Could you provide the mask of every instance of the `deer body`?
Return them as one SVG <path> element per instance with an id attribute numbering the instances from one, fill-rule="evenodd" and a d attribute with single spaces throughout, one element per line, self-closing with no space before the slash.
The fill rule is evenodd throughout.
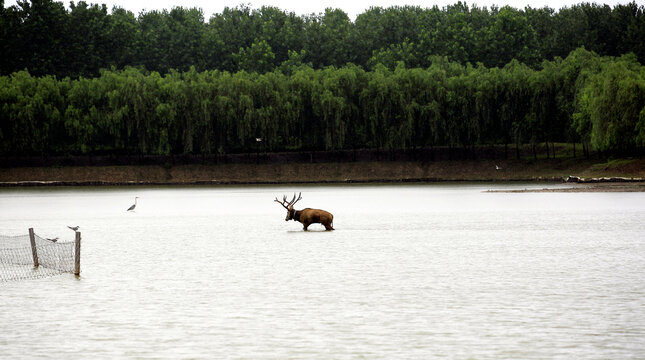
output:
<path id="1" fill-rule="evenodd" d="M 293 209 L 293 205 L 302 198 L 299 196 L 297 200 L 294 193 L 294 197 L 291 201 L 287 202 L 285 196 L 283 201 L 275 200 L 288 210 L 285 220 L 286 221 L 292 220 L 297 221 L 303 224 L 303 228 L 306 232 L 310 224 L 319 223 L 325 227 L 326 231 L 334 230 L 333 225 L 333 215 L 325 210 L 307 208 L 300 210 Z"/>
<path id="2" fill-rule="evenodd" d="M 333 215 L 327 211 L 318 209 L 306 208 L 302 210 L 293 210 L 293 213 L 290 212 L 291 216 L 292 214 L 291 219 L 303 223 L 303 228 L 306 232 L 309 225 L 315 223 L 319 223 L 323 225 L 326 230 L 333 230 Z M 287 218 L 286 221 L 291 220 Z"/>

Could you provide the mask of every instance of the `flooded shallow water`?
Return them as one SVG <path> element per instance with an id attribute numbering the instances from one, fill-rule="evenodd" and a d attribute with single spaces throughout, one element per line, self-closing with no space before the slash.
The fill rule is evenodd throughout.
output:
<path id="1" fill-rule="evenodd" d="M 0 358 L 216 358 L 425 359 L 429 358 L 524 359 L 570 359 L 645 358 L 645 193 L 486 193 L 488 189 L 540 187 L 545 185 L 459 184 L 299 186 L 1 189 L 0 194 L 0 235 L 24 235 L 31 226 L 38 235 L 72 240 L 73 232 L 66 225 L 80 225 L 83 239 L 80 279 L 68 274 L 40 279 L 0 283 Z M 304 233 L 299 223 L 283 221 L 287 212 L 272 199 L 296 191 L 304 193 L 296 208 L 315 207 L 333 212 L 335 232 L 324 232 L 321 225 L 313 225 Z M 135 213 L 126 212 L 136 196 L 140 196 Z"/>

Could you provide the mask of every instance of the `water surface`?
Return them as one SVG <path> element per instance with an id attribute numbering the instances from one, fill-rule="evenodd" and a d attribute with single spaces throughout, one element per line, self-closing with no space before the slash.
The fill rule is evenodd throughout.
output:
<path id="1" fill-rule="evenodd" d="M 74 233 L 65 226 L 80 225 L 82 233 L 82 274 L 77 280 L 72 274 L 0 284 L 0 358 L 216 358 L 425 359 L 429 358 L 524 359 L 570 359 L 645 358 L 645 193 L 486 193 L 488 189 L 541 187 L 545 185 L 459 184 L 404 185 L 197 187 L 0 189 L 0 234 L 9 235 L 25 234 L 30 226 L 40 235 L 72 240 Z M 304 193 L 296 208 L 317 207 L 333 212 L 335 232 L 324 232 L 321 225 L 313 225 L 304 233 L 299 223 L 283 221 L 287 211 L 272 200 L 295 191 Z M 135 213 L 125 211 L 140 196 Z"/>

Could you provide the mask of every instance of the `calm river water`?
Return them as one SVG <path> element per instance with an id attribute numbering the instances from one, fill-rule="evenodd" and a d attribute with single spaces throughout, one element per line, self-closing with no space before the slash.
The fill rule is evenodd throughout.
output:
<path id="1" fill-rule="evenodd" d="M 56 188 L 0 190 L 0 235 L 26 234 L 30 226 L 38 235 L 72 240 L 74 233 L 65 226 L 80 225 L 82 233 L 82 272 L 79 279 L 70 274 L 33 280 L 0 283 L 0 358 L 110 359 L 115 358 L 366 359 L 614 359 L 645 358 L 645 193 L 488 193 L 489 189 L 541 188 L 545 185 L 464 184 L 340 186 Z M 284 221 L 286 210 L 272 200 L 297 191 L 304 193 L 296 208 L 315 207 L 334 212 L 336 232 L 323 232 L 320 224 L 303 233 L 300 223 Z M 134 214 L 125 210 L 140 196 Z"/>

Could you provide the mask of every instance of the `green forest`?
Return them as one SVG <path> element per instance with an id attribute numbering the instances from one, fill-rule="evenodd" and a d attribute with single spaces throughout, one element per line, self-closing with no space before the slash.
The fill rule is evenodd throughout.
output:
<path id="1" fill-rule="evenodd" d="M 69 10 L 62 3 L 47 0 L 23 1 L 7 9 L 0 0 L 0 155 L 142 154 L 147 155 L 195 154 L 231 154 L 257 151 L 260 137 L 264 151 L 344 150 L 359 149 L 411 149 L 446 146 L 468 148 L 483 145 L 531 145 L 567 142 L 581 144 L 585 155 L 593 150 L 616 155 L 642 154 L 645 143 L 645 7 L 633 3 L 612 7 L 585 3 L 561 9 L 478 8 L 460 2 L 444 8 L 397 7 L 368 9 L 353 21 L 340 9 L 328 9 L 322 14 L 302 16 L 273 7 L 254 9 L 241 5 L 205 19 L 201 10 L 176 7 L 168 11 L 146 11 L 136 16 L 127 10 L 82 2 L 71 3 Z"/>

